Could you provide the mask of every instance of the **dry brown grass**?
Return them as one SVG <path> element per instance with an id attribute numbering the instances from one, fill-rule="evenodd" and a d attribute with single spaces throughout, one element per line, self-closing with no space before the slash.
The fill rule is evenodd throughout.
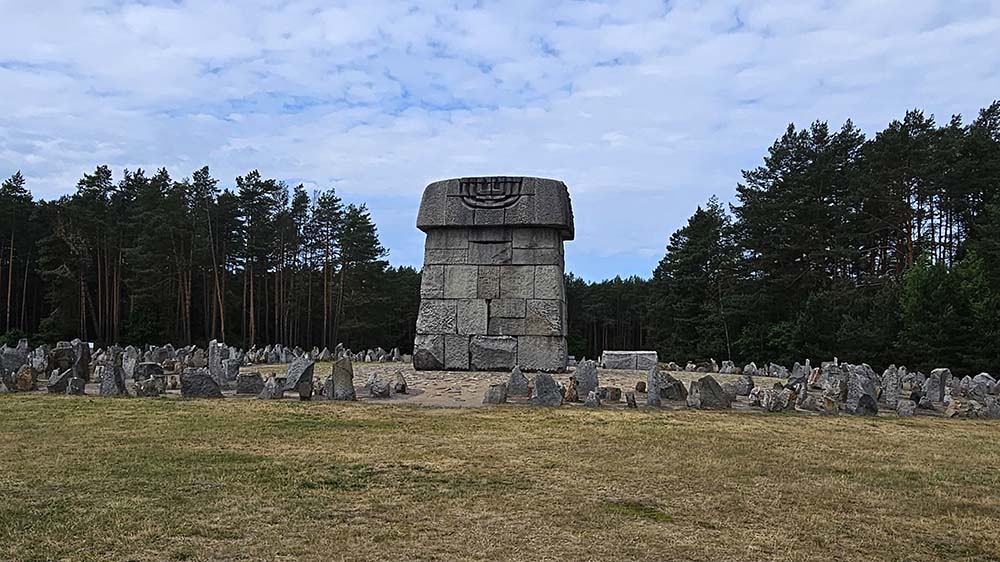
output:
<path id="1" fill-rule="evenodd" d="M 252 401 L 197 401 L 81 398 L 34 395 L 0 396 L 0 560 L 795 560 L 1000 560 L 1000 428 L 995 421 L 834 417 L 721 413 L 526 408 L 436 409 L 394 405 Z"/>

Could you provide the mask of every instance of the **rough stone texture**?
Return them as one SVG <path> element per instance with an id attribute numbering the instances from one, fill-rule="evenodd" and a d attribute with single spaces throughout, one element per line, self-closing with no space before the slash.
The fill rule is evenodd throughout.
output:
<path id="1" fill-rule="evenodd" d="M 150 378 L 138 381 L 135 384 L 135 391 L 137 396 L 142 397 L 158 397 L 162 392 L 161 384 L 157 378 Z"/>
<path id="2" fill-rule="evenodd" d="M 46 386 L 48 393 L 65 393 L 68 385 L 72 376 L 72 369 L 66 369 L 61 371 L 55 370 L 49 376 Z"/>
<path id="3" fill-rule="evenodd" d="M 85 388 L 86 382 L 82 377 L 72 376 L 68 379 L 68 383 L 65 390 L 65 394 L 70 395 L 85 395 Z"/>
<path id="4" fill-rule="evenodd" d="M 370 397 L 375 398 L 389 398 L 391 394 L 390 385 L 380 378 L 377 373 L 372 373 L 368 378 L 365 386 L 368 391 Z"/>
<path id="5" fill-rule="evenodd" d="M 546 373 L 540 373 L 535 376 L 531 401 L 532 404 L 538 406 L 561 406 L 563 402 L 563 395 L 562 390 L 558 384 L 552 376 Z"/>
<path id="6" fill-rule="evenodd" d="M 487 371 L 504 370 L 517 366 L 518 348 L 519 339 L 511 336 L 480 336 L 472 336 L 470 343 L 470 365 L 473 370 Z"/>
<path id="7" fill-rule="evenodd" d="M 755 385 L 752 376 L 744 373 L 740 377 L 735 384 L 737 396 L 749 396 Z"/>
<path id="8" fill-rule="evenodd" d="M 635 393 L 631 391 L 627 391 L 625 395 L 627 406 L 629 408 L 637 408 L 637 405 L 635 397 Z"/>
<path id="9" fill-rule="evenodd" d="M 236 394 L 240 394 L 259 395 L 264 389 L 265 383 L 261 374 L 257 373 L 241 373 L 236 378 Z"/>
<path id="10" fill-rule="evenodd" d="M 584 406 L 589 407 L 597 407 L 601 406 L 601 399 L 596 391 L 590 391 L 584 401 Z"/>
<path id="11" fill-rule="evenodd" d="M 294 360 L 289 367 L 287 373 L 283 389 L 285 391 L 296 389 L 299 384 L 308 383 L 312 384 L 315 362 L 312 360 L 304 356 Z"/>
<path id="12" fill-rule="evenodd" d="M 220 386 L 208 370 L 203 368 L 194 370 L 184 371 L 180 377 L 180 384 L 181 396 L 185 398 L 222 398 L 223 396 Z"/>
<path id="13" fill-rule="evenodd" d="M 692 382 L 687 399 L 689 407 L 703 409 L 730 409 L 732 401 L 722 388 L 720 384 L 709 374 L 697 380 Z"/>
<path id="14" fill-rule="evenodd" d="M 952 374 L 950 370 L 946 368 L 939 368 L 933 370 L 924 383 L 923 387 L 924 395 L 924 399 L 930 402 L 939 402 L 943 400 L 944 392 L 944 388 L 950 385 Z"/>
<path id="15" fill-rule="evenodd" d="M 164 370 L 158 363 L 150 362 L 141 362 L 133 366 L 133 379 L 137 381 L 144 380 L 157 376 L 161 376 L 164 374 Z"/>
<path id="16" fill-rule="evenodd" d="M 881 396 L 884 402 L 891 408 L 895 409 L 899 401 L 899 397 L 901 389 L 900 371 L 895 365 L 890 365 L 883 373 L 881 382 L 882 388 Z"/>
<path id="17" fill-rule="evenodd" d="M 338 360 L 333 363 L 331 376 L 327 378 L 324 388 L 324 393 L 329 400 L 337 400 L 352 401 L 356 399 L 356 395 L 353 380 L 353 366 L 349 358 L 344 358 Z"/>
<path id="18" fill-rule="evenodd" d="M 419 370 L 507 370 L 517 366 L 529 371 L 563 372 L 567 365 L 563 242 L 574 237 L 573 217 L 568 192 L 562 181 L 526 177 L 483 177 L 454 179 L 432 183 L 425 188 L 416 225 L 426 233 L 425 250 L 415 342 L 414 367 Z M 506 337 L 510 340 L 486 340 L 484 336 Z"/>
<path id="19" fill-rule="evenodd" d="M 658 364 L 658 357 L 656 351 L 604 351 L 601 358 L 605 369 L 635 370 L 647 370 Z"/>
<path id="20" fill-rule="evenodd" d="M 408 387 L 406 379 L 401 371 L 397 371 L 392 377 L 390 384 L 392 392 L 395 394 L 407 394 Z"/>
<path id="21" fill-rule="evenodd" d="M 110 365 L 104 367 L 100 383 L 100 387 L 99 392 L 101 397 L 121 397 L 129 395 L 127 390 L 125 373 L 123 368 L 116 365 Z"/>
<path id="22" fill-rule="evenodd" d="M 508 379 L 506 386 L 506 395 L 520 397 L 529 397 L 531 394 L 531 388 L 528 380 L 523 374 L 519 367 L 514 367 Z"/>
<path id="23" fill-rule="evenodd" d="M 13 390 L 20 392 L 36 391 L 37 383 L 37 374 L 34 368 L 29 364 L 24 364 L 18 369 L 13 381 Z"/>
<path id="24" fill-rule="evenodd" d="M 484 404 L 502 404 L 507 402 L 507 385 L 503 382 L 498 384 L 491 384 L 485 394 L 483 401 Z"/>
<path id="25" fill-rule="evenodd" d="M 568 382 L 562 390 L 563 396 L 563 400 L 566 402 L 579 402 L 578 383 L 575 378 L 571 376 Z"/>
<path id="26" fill-rule="evenodd" d="M 263 385 L 263 387 L 257 396 L 257 398 L 266 400 L 273 399 L 279 399 L 283 397 L 283 385 L 278 382 L 274 376 L 270 376 Z"/>

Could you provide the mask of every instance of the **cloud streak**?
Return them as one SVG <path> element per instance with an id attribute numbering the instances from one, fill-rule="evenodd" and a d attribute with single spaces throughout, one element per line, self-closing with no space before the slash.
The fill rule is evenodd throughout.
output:
<path id="1" fill-rule="evenodd" d="M 23 170 L 35 195 L 50 198 L 70 192 L 81 174 L 102 163 L 128 169 L 164 166 L 180 177 L 207 163 L 224 184 L 255 167 L 265 175 L 318 188 L 333 186 L 348 200 L 368 201 L 394 263 L 420 265 L 422 236 L 413 226 L 420 192 L 427 182 L 445 177 L 482 174 L 526 174 L 560 178 L 570 186 L 577 218 L 577 240 L 566 247 L 568 268 L 590 278 L 650 273 L 668 237 L 711 193 L 730 200 L 741 169 L 755 166 L 788 122 L 853 120 L 870 134 L 914 106 L 946 118 L 955 112 L 971 115 L 1000 93 L 995 37 L 1000 36 L 1000 8 L 993 1 L 777 2 L 351 2 L 191 2 L 0 2 L 0 9 L 13 18 L 0 53 L 0 174 Z"/>

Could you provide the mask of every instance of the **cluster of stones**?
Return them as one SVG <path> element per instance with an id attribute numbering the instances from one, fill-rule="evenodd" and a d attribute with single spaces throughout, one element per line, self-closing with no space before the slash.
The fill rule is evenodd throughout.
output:
<path id="1" fill-rule="evenodd" d="M 409 359 L 396 349 L 388 353 L 380 348 L 356 354 L 338 344 L 335 353 L 315 349 L 310 352 L 276 346 L 246 352 L 213 340 L 204 350 L 193 345 L 177 349 L 170 345 L 145 348 L 112 346 L 92 352 L 90 345 L 79 340 L 60 342 L 54 347 L 42 346 L 30 351 L 27 340 L 21 340 L 17 347 L 0 347 L 0 393 L 37 391 L 42 380 L 47 392 L 84 395 L 87 383 L 99 383 L 99 395 L 105 397 L 156 397 L 170 390 L 179 390 L 183 398 L 222 398 L 224 389 L 235 389 L 237 395 L 252 394 L 262 399 L 282 398 L 285 391 L 296 391 L 301 399 L 355 400 L 352 359 L 360 358 L 365 361 L 394 362 Z M 267 363 L 280 363 L 273 354 L 277 353 L 280 359 L 288 359 L 289 367 L 285 376 L 270 375 L 266 380 L 260 373 L 240 373 L 240 367 L 261 356 L 258 351 L 263 351 Z M 398 372 L 384 383 L 376 376 L 365 385 L 373 398 L 407 393 L 407 384 L 402 372 Z M 324 381 L 313 380 L 315 357 L 322 360 L 332 360 L 332 374 Z"/>
<path id="2" fill-rule="evenodd" d="M 636 395 L 645 394 L 647 406 L 660 407 L 669 402 L 672 407 L 687 407 L 701 409 L 729 409 L 739 397 L 745 397 L 751 406 L 771 413 L 795 410 L 828 414 L 846 413 L 871 416 L 887 409 L 902 417 L 911 416 L 919 409 L 950 417 L 1000 418 L 1000 383 L 987 373 L 961 378 L 953 377 L 948 368 L 934 369 L 930 375 L 908 372 L 905 367 L 891 365 L 879 376 L 867 364 L 855 365 L 830 361 L 816 368 L 796 363 L 791 371 L 772 364 L 766 369 L 758 369 L 752 364 L 742 371 L 723 363 L 724 374 L 739 374 L 737 381 L 721 383 L 709 373 L 687 385 L 656 365 L 648 369 L 646 380 L 636 384 L 635 390 L 622 393 L 620 388 L 599 386 L 597 371 L 598 362 L 583 360 L 565 382 L 557 381 L 549 374 L 537 374 L 531 382 L 515 367 L 506 383 L 490 385 L 482 402 L 489 404 L 506 403 L 513 397 L 526 397 L 535 405 L 558 406 L 568 402 L 582 402 L 587 406 L 598 406 L 605 402 L 618 403 L 624 398 L 628 407 L 636 407 Z M 780 379 L 768 388 L 755 384 L 754 376 Z"/>
<path id="3" fill-rule="evenodd" d="M 482 177 L 454 179 L 432 183 L 425 188 L 416 226 L 426 233 L 425 250 L 413 362 L 417 370 L 510 370 L 516 365 L 528 371 L 562 372 L 567 368 L 566 313 L 563 242 L 574 237 L 573 215 L 567 188 L 561 181 L 526 177 Z"/>
<path id="4" fill-rule="evenodd" d="M 327 362 L 348 358 L 355 362 L 377 363 L 392 362 L 411 362 L 413 357 L 401 353 L 397 347 L 388 352 L 380 347 L 354 352 L 339 343 L 332 352 L 325 346 L 321 351 L 317 346 L 308 352 L 297 346 L 292 349 L 278 343 L 260 348 L 252 347 L 246 354 L 246 364 L 253 365 L 266 365 L 289 364 L 300 358 L 305 357 L 314 361 Z"/>

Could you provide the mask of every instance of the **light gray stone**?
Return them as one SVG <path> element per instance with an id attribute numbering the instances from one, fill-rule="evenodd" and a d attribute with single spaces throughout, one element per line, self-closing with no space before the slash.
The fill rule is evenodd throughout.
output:
<path id="1" fill-rule="evenodd" d="M 129 394 L 126 385 L 126 380 L 124 370 L 122 367 L 115 365 L 108 365 L 104 367 L 100 382 L 99 391 L 100 396 L 105 397 L 127 397 Z"/>
<path id="2" fill-rule="evenodd" d="M 414 348 L 414 352 L 412 360 L 415 369 L 420 370 L 439 370 L 445 368 L 445 335 L 427 334 L 419 334 L 415 337 Z"/>
<path id="3" fill-rule="evenodd" d="M 517 338 L 517 364 L 523 368 L 530 371 L 561 372 L 565 370 L 567 362 L 566 338 L 559 336 L 538 336 L 527 335 Z"/>
<path id="4" fill-rule="evenodd" d="M 433 300 L 423 299 L 420 304 L 416 328 L 419 335 L 457 333 L 457 300 Z"/>
<path id="5" fill-rule="evenodd" d="M 703 409 L 730 409 L 732 401 L 722 388 L 720 384 L 709 374 L 697 380 L 692 382 L 688 393 L 687 400 L 689 406 L 694 408 Z"/>
<path id="6" fill-rule="evenodd" d="M 457 333 L 464 335 L 474 335 L 487 333 L 488 325 L 488 304 L 486 300 L 480 299 L 464 299 L 457 301 Z"/>
<path id="7" fill-rule="evenodd" d="M 260 391 L 257 395 L 257 399 L 268 400 L 283 398 L 283 384 L 278 382 L 274 376 L 271 376 L 264 382 Z"/>
<path id="8" fill-rule="evenodd" d="M 585 360 L 578 363 L 574 376 L 577 381 L 580 394 L 585 396 L 599 387 L 598 375 L 596 362 L 591 360 Z"/>
<path id="9" fill-rule="evenodd" d="M 440 299 L 444 297 L 444 265 L 425 265 L 421 272 L 421 285 L 420 294 L 421 298 L 436 299 Z"/>
<path id="10" fill-rule="evenodd" d="M 303 356 L 295 359 L 288 368 L 283 390 L 287 391 L 296 389 L 301 384 L 312 384 L 315 366 L 315 362 L 307 357 Z"/>
<path id="11" fill-rule="evenodd" d="M 534 298 L 535 294 L 534 287 L 534 283 L 535 267 L 530 265 L 524 265 L 520 266 L 501 266 L 500 271 L 500 286 L 499 288 L 500 298 L 517 299 L 525 299 Z"/>
<path id="12" fill-rule="evenodd" d="M 470 352 L 470 368 L 474 370 L 490 371 L 511 369 L 517 364 L 519 340 L 510 336 L 472 336 L 469 344 Z"/>
<path id="13" fill-rule="evenodd" d="M 333 400 L 352 401 L 356 399 L 356 393 L 353 382 L 353 366 L 350 358 L 345 358 L 334 361 L 332 368 L 332 374 L 326 381 L 324 392 L 328 399 Z"/>
<path id="14" fill-rule="evenodd" d="M 466 335 L 456 335 L 448 334 L 444 336 L 444 368 L 450 370 L 468 370 L 470 367 L 470 336 Z"/>
<path id="15" fill-rule="evenodd" d="M 478 283 L 478 266 L 474 265 L 450 265 L 445 267 L 444 272 L 444 297 L 447 299 L 473 299 L 477 298 Z"/>
<path id="16" fill-rule="evenodd" d="M 237 376 L 236 381 L 236 394 L 241 394 L 258 395 L 263 392 L 265 383 L 261 373 L 242 373 Z"/>

